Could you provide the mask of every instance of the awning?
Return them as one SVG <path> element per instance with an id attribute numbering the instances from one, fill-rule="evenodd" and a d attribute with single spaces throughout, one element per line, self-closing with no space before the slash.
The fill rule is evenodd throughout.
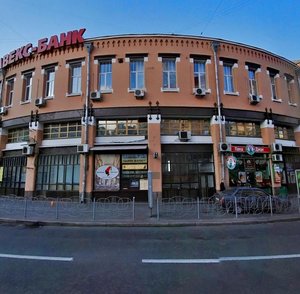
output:
<path id="1" fill-rule="evenodd" d="M 101 151 L 118 150 L 145 150 L 149 147 L 146 145 L 108 145 L 104 146 L 97 146 L 90 148 L 90 150 L 95 151 Z"/>

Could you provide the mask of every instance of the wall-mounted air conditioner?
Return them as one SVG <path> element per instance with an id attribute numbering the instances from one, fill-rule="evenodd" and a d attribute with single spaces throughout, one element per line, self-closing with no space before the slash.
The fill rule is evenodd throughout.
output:
<path id="1" fill-rule="evenodd" d="M 141 89 L 135 89 L 134 91 L 134 95 L 137 99 L 141 99 L 144 98 L 145 95 L 145 91 Z"/>
<path id="2" fill-rule="evenodd" d="M 100 101 L 102 100 L 101 93 L 100 91 L 93 91 L 95 92 L 91 92 L 90 95 L 90 99 L 94 101 Z"/>
<path id="3" fill-rule="evenodd" d="M 220 152 L 227 152 L 231 151 L 231 145 L 225 142 L 221 142 L 219 145 L 219 148 Z"/>
<path id="4" fill-rule="evenodd" d="M 89 149 L 89 148 L 88 144 L 79 144 L 81 145 L 77 145 L 77 153 L 88 153 Z"/>
<path id="5" fill-rule="evenodd" d="M 22 151 L 22 155 L 25 155 L 30 156 L 34 154 L 34 146 L 25 145 L 27 146 L 23 146 Z"/>
<path id="6" fill-rule="evenodd" d="M 35 101 L 35 106 L 40 107 L 47 105 L 46 104 L 46 102 L 45 98 L 37 98 Z"/>
<path id="7" fill-rule="evenodd" d="M 3 106 L 4 107 L 0 107 L 0 115 L 6 115 L 7 113 L 7 108 Z"/>
<path id="8" fill-rule="evenodd" d="M 206 95 L 206 90 L 202 88 L 196 88 L 194 92 L 194 95 L 198 97 L 201 96 L 202 96 L 202 97 Z"/>
<path id="9" fill-rule="evenodd" d="M 255 105 L 259 103 L 260 101 L 260 99 L 258 95 L 249 94 L 249 103 L 253 105 Z"/>
<path id="10" fill-rule="evenodd" d="M 283 160 L 283 156 L 280 154 L 272 154 L 272 161 L 282 162 Z"/>
<path id="11" fill-rule="evenodd" d="M 180 141 L 185 141 L 183 142 L 190 140 L 191 138 L 191 131 L 179 131 L 178 136 Z"/>
<path id="12" fill-rule="evenodd" d="M 274 153 L 278 152 L 282 152 L 282 144 L 277 143 L 273 143 L 271 146 L 271 151 Z"/>

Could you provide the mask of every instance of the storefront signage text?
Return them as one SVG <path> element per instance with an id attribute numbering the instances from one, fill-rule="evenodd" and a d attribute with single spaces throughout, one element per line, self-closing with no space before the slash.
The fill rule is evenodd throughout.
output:
<path id="1" fill-rule="evenodd" d="M 257 153 L 270 153 L 270 149 L 269 147 L 257 146 L 253 146 L 254 148 L 254 153 L 252 154 Z M 234 152 L 243 153 L 247 152 L 247 146 L 231 146 L 231 152 Z"/>
<path id="2" fill-rule="evenodd" d="M 80 44 L 84 42 L 83 35 L 86 30 L 85 28 L 78 30 L 70 31 L 66 33 L 61 33 L 58 37 L 58 35 L 51 36 L 50 39 L 44 38 L 39 40 L 37 46 L 34 46 L 30 43 L 17 49 L 12 51 L 0 59 L 0 69 L 5 67 L 30 56 L 36 53 L 45 53 L 50 51 L 53 49 L 57 49 L 66 46 Z"/>

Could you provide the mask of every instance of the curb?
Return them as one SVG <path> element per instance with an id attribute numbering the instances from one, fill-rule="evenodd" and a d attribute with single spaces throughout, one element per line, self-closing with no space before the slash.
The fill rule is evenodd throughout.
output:
<path id="1" fill-rule="evenodd" d="M 160 220 L 160 222 L 135 221 L 126 221 L 120 222 L 116 221 L 88 222 L 49 221 L 45 221 L 32 219 L 14 219 L 0 218 L 0 224 L 14 224 L 18 225 L 21 224 L 27 227 L 36 228 L 43 226 L 56 226 L 79 227 L 177 227 L 200 226 L 213 226 L 236 225 L 240 225 L 263 224 L 270 223 L 285 222 L 300 221 L 300 215 L 294 215 L 294 216 L 274 218 L 252 219 L 226 219 L 214 221 L 210 220 L 188 221 L 182 221 L 170 220 L 166 221 Z"/>

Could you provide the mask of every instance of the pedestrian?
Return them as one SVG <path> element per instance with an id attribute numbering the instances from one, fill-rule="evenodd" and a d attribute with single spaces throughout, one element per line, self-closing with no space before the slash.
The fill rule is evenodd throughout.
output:
<path id="1" fill-rule="evenodd" d="M 224 191 L 225 190 L 225 186 L 224 181 L 221 181 L 220 186 L 220 191 Z"/>

